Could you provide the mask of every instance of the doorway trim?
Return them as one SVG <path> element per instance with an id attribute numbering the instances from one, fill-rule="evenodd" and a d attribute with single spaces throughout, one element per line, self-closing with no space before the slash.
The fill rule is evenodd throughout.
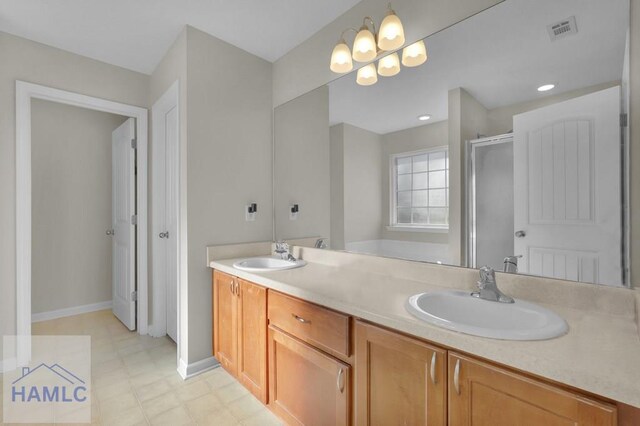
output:
<path id="1" fill-rule="evenodd" d="M 137 248 L 136 252 L 138 301 L 137 308 L 137 324 L 138 334 L 148 334 L 148 305 L 147 236 L 148 227 L 147 204 L 148 168 L 147 164 L 148 150 L 148 110 L 143 108 L 27 82 L 16 80 L 16 333 L 18 337 L 17 354 L 18 365 L 24 364 L 30 358 L 31 312 L 31 215 L 32 211 L 31 196 L 31 99 L 38 99 L 130 117 L 136 119 L 137 156 L 137 215 L 138 221 L 136 229 Z"/>

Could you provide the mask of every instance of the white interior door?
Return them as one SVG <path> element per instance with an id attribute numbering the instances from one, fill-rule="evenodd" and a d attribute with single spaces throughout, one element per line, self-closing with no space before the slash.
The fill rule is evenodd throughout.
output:
<path id="1" fill-rule="evenodd" d="M 154 311 L 152 332 L 153 336 L 162 336 L 166 334 L 177 342 L 177 297 L 179 273 L 178 264 L 178 161 L 179 145 L 177 97 L 171 89 L 152 107 L 154 133 L 153 148 L 153 226 L 154 233 L 153 276 Z"/>
<path id="2" fill-rule="evenodd" d="M 520 272 L 550 277 L 613 285 L 622 285 L 621 174 L 620 123 L 620 87 L 614 87 L 518 115 L 514 117 L 514 253 L 524 255 L 519 264 Z"/>
<path id="3" fill-rule="evenodd" d="M 112 307 L 114 315 L 130 330 L 134 330 L 136 322 L 136 305 L 134 293 L 136 289 L 135 275 L 136 271 L 135 265 L 136 251 L 135 228 L 133 217 L 136 211 L 135 198 L 135 149 L 133 149 L 132 142 L 135 138 L 135 120 L 131 117 L 112 133 L 112 216 L 114 233 L 112 238 L 113 262 Z"/>

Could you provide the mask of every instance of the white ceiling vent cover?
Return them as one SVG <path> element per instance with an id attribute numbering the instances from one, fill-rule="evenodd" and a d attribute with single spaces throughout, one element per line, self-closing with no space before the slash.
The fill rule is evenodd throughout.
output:
<path id="1" fill-rule="evenodd" d="M 577 27 L 576 23 L 575 16 L 571 16 L 571 17 L 547 26 L 547 28 L 551 41 L 555 41 L 557 40 L 577 33 Z"/>

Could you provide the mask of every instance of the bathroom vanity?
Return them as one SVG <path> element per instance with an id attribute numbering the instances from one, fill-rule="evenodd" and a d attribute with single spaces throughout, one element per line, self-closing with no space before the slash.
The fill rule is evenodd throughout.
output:
<path id="1" fill-rule="evenodd" d="M 470 270 L 305 248 L 296 250 L 308 263 L 304 268 L 273 272 L 251 273 L 235 269 L 232 260 L 213 260 L 213 353 L 222 365 L 287 424 L 369 424 L 446 425 L 486 424 L 497 425 L 534 424 L 616 425 L 639 424 L 638 411 L 631 406 L 640 407 L 640 371 L 630 361 L 640 354 L 640 341 L 635 320 L 635 305 L 624 302 L 631 289 L 601 289 L 600 308 L 588 307 L 592 286 L 582 285 L 571 306 L 549 305 L 550 300 L 563 298 L 561 290 L 544 303 L 566 319 L 571 331 L 556 339 L 531 342 L 494 340 L 467 335 L 429 325 L 409 315 L 404 306 L 407 296 L 418 291 L 440 290 L 452 281 L 454 287 L 472 277 Z M 512 283 L 514 277 L 498 275 L 506 292 L 521 298 L 527 290 L 523 283 Z M 625 345 L 624 360 L 604 359 L 610 352 L 600 345 Z M 629 308 L 634 316 L 620 317 L 613 312 Z M 538 302 L 548 295 L 538 295 Z"/>

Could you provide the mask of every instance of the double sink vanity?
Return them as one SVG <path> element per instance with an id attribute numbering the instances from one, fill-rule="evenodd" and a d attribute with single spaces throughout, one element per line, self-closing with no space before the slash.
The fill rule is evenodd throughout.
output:
<path id="1" fill-rule="evenodd" d="M 219 260 L 223 253 L 210 250 L 208 262 L 213 271 L 213 351 L 220 364 L 287 424 L 356 424 L 445 425 L 480 424 L 503 425 L 527 424 L 626 425 L 640 421 L 635 407 L 640 407 L 640 369 L 634 368 L 640 358 L 640 343 L 636 321 L 636 306 L 627 289 L 601 288 L 571 282 L 569 290 L 549 280 L 531 288 L 530 278 L 500 274 L 494 282 L 500 284 L 499 294 L 507 299 L 514 297 L 513 303 L 488 300 L 482 289 L 493 274 L 484 272 L 476 288 L 477 271 L 296 246 L 288 261 L 284 256 L 262 255 L 249 245 L 225 254 L 237 255 L 235 259 Z"/>

